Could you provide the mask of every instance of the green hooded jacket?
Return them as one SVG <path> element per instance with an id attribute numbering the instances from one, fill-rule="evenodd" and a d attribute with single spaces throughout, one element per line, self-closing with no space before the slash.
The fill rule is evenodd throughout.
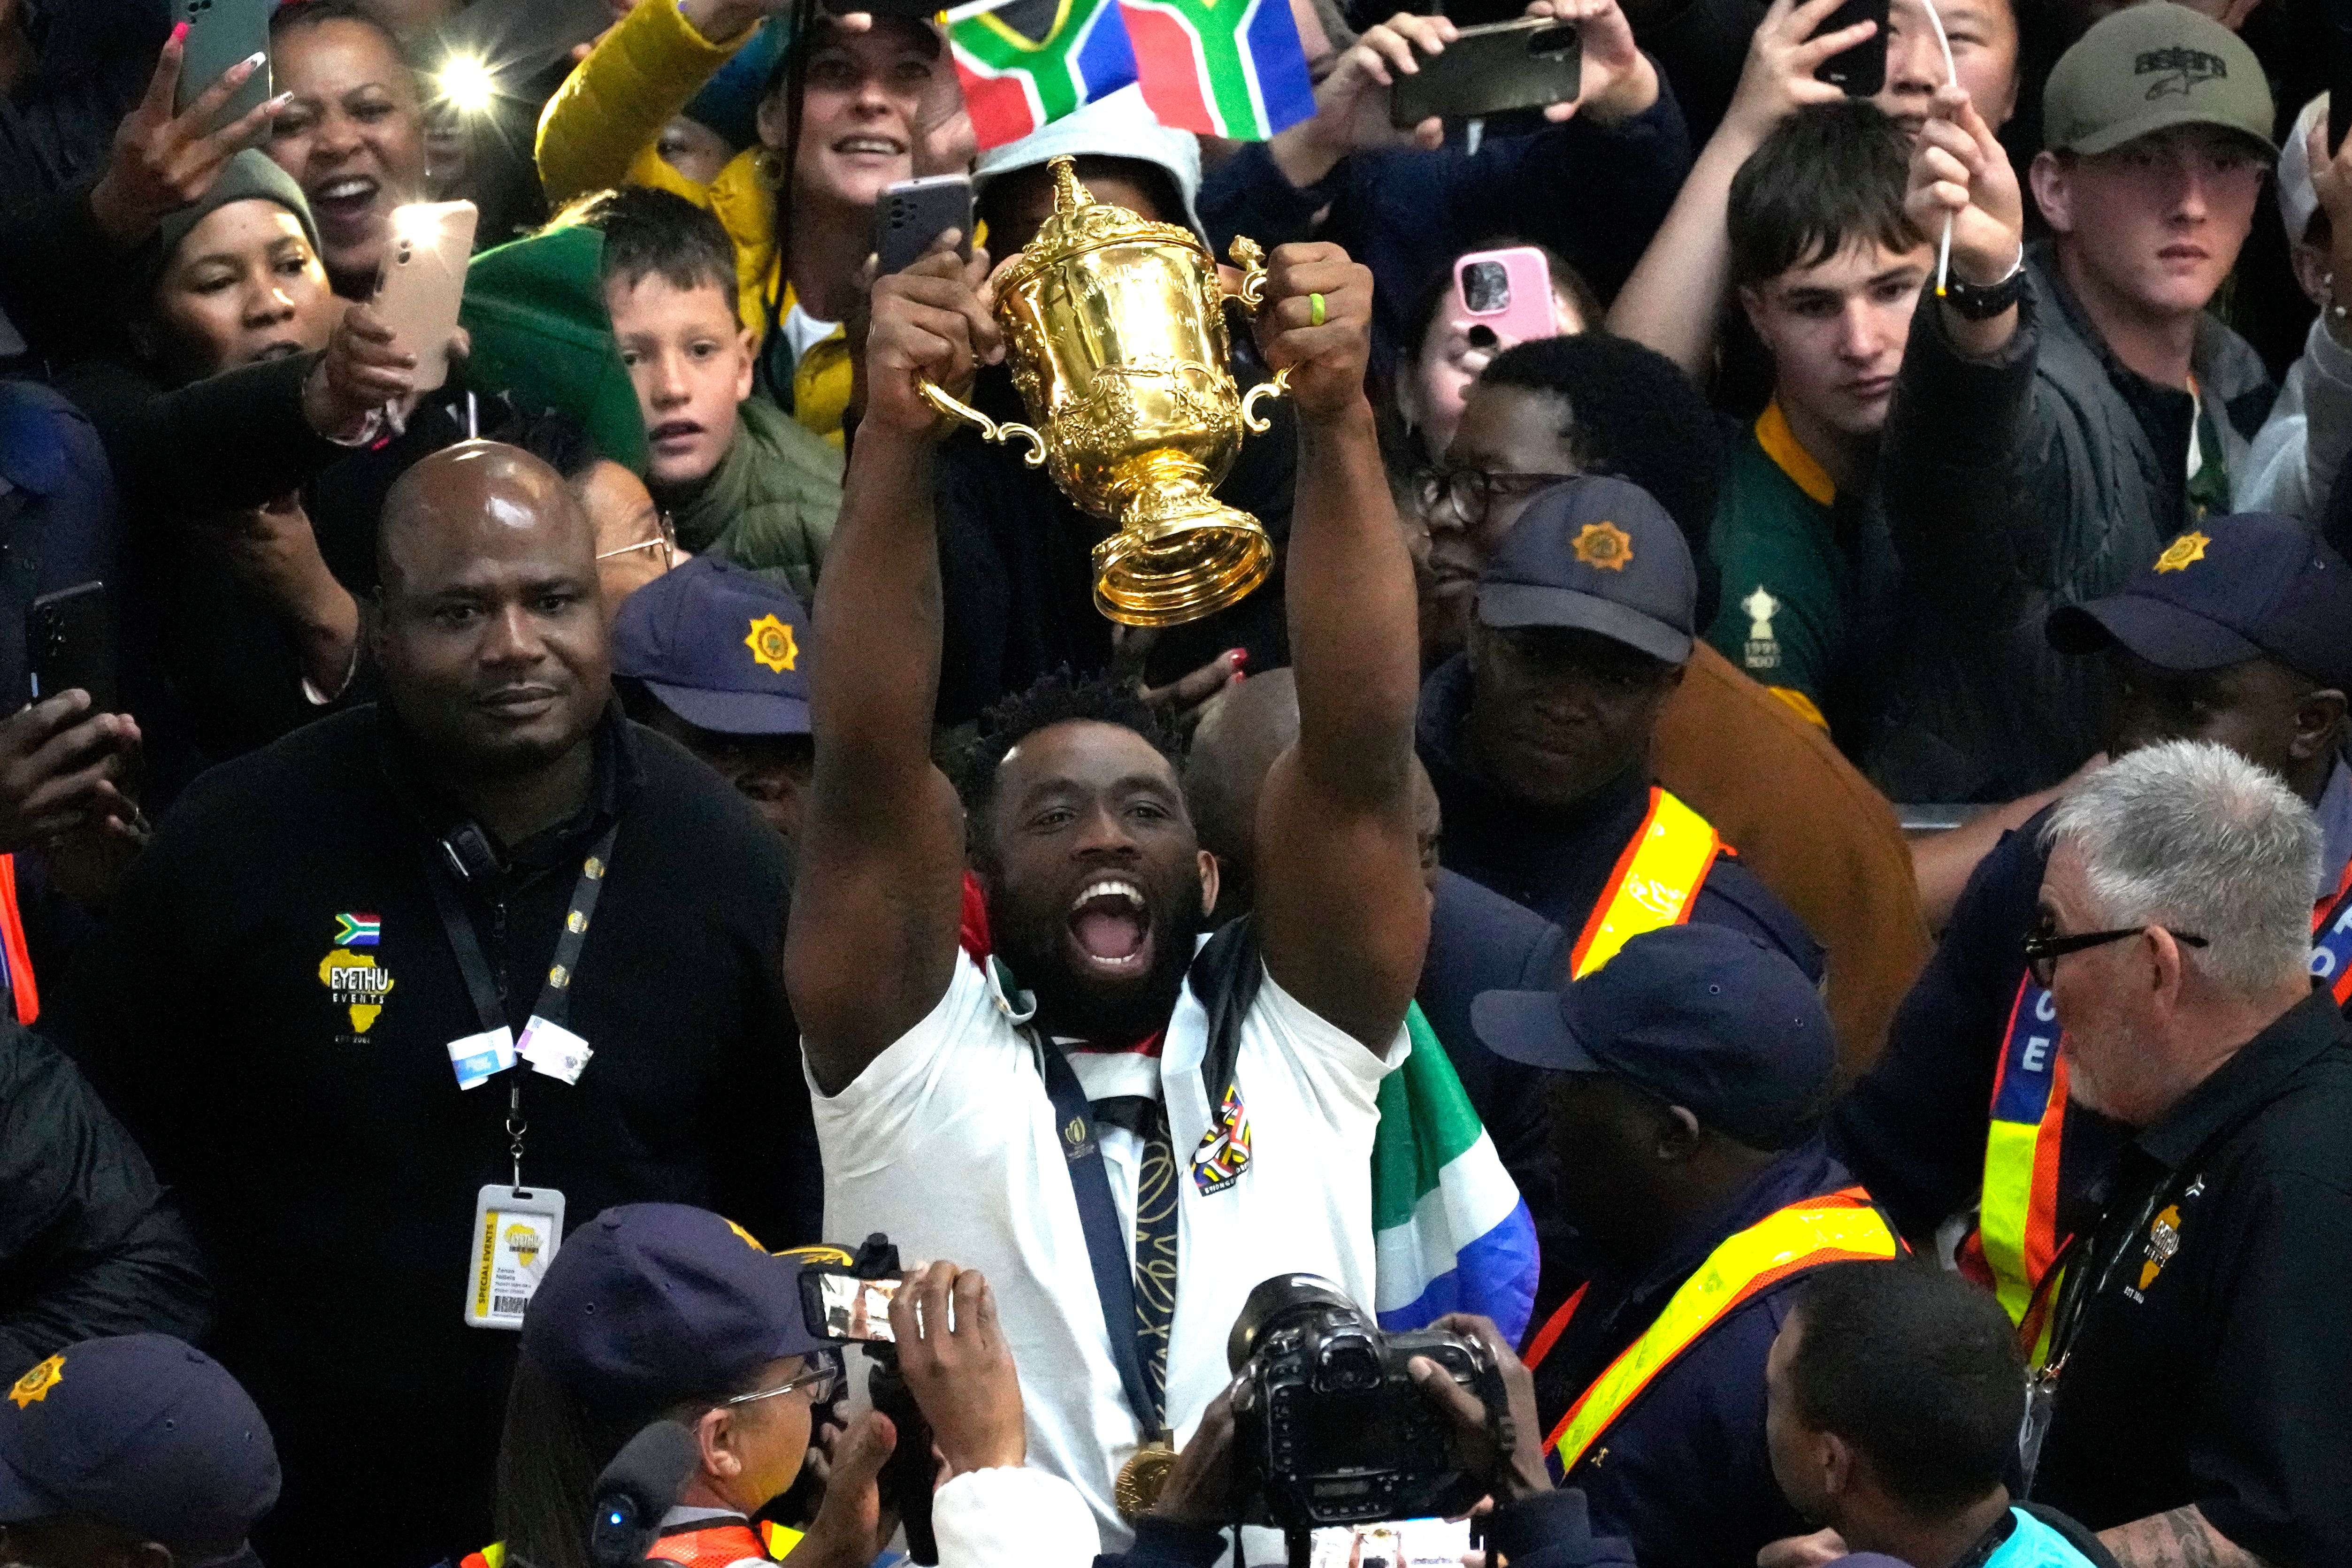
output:
<path id="1" fill-rule="evenodd" d="M 793 593 L 804 606 L 812 603 L 821 561 L 834 531 L 841 501 L 844 460 L 842 453 L 761 396 L 740 403 L 736 436 L 707 480 L 679 491 L 656 490 L 656 499 L 668 509 L 680 546 L 698 553 L 711 552 Z"/>

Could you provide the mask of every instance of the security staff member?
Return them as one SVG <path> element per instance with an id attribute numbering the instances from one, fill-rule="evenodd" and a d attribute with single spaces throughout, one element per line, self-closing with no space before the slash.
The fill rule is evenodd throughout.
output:
<path id="1" fill-rule="evenodd" d="M 1576 934 L 1571 959 L 1576 976 L 1595 970 L 1637 931 L 1689 918 L 1744 930 L 1819 977 L 1822 951 L 1792 913 L 1737 862 L 1704 818 L 1649 779 L 1649 737 L 1691 654 L 1698 577 L 1676 524 L 1643 490 L 1613 477 L 1579 477 L 1540 492 L 1527 505 L 1482 572 L 1467 650 L 1432 673 L 1423 689 L 1416 746 L 1440 798 L 1447 865 Z"/>
<path id="2" fill-rule="evenodd" d="M 63 1033 L 187 1207 L 214 1267 L 221 1314 L 215 1347 L 270 1417 L 287 1469 L 287 1498 L 262 1546 L 289 1559 L 346 1553 L 358 1529 L 373 1562 L 435 1562 L 489 1539 L 488 1487 L 513 1332 L 561 1229 L 617 1203 L 651 1198 L 723 1206 L 772 1247 L 811 1239 L 819 1211 L 813 1138 L 776 965 L 788 879 L 783 846 L 732 789 L 678 747 L 625 721 L 613 707 L 590 523 L 554 471 L 512 447 L 469 442 L 415 465 L 389 498 L 379 544 L 383 589 L 377 653 L 388 701 L 331 717 L 214 771 L 185 794 L 123 884 L 60 1012 Z"/>
<path id="3" fill-rule="evenodd" d="M 2089 779 L 2056 807 L 2040 903 L 2047 921 L 2024 950 L 2066 1033 L 2071 1098 L 2130 1130 L 2094 1228 L 2065 1270 L 2042 1390 L 2049 1420 L 2029 1495 L 2090 1525 L 2126 1568 L 2198 1563 L 2318 1568 L 2352 1562 L 2352 1340 L 2340 1328 L 2352 1291 L 2352 1027 L 2310 973 L 2306 913 L 2319 883 L 2322 831 L 2309 807 L 2271 772 L 2211 743 L 2175 742 L 2139 750 Z M 2023 1447 L 2031 1469 L 2037 1420 L 2029 1413 Z"/>
<path id="4" fill-rule="evenodd" d="M 1962 1245 L 1962 1266 L 1997 1291 L 2037 1354 L 2045 1347 L 2053 1264 L 2068 1237 L 2085 1235 L 2097 1211 L 2095 1186 L 2125 1135 L 2095 1113 L 2067 1103 L 2064 1061 L 2050 997 L 2028 977 L 2020 945 L 2038 921 L 2036 896 L 2047 862 L 2045 810 L 2003 838 L 1975 871 L 1937 951 L 1898 1014 L 1885 1056 L 1831 1112 L 1830 1142 L 1913 1238 L 1930 1236 L 1948 1216 L 1979 1208 L 1979 1231 Z M 2352 568 L 2296 519 L 2250 514 L 2206 520 L 2115 596 L 2052 614 L 2048 635 L 2063 650 L 2107 654 L 2114 682 L 2112 755 L 2173 738 L 2212 739 L 2268 768 L 2316 809 L 2324 829 L 2323 894 L 2315 909 L 2315 967 L 2326 963 L 2339 1000 L 2351 1004 L 2352 769 L 2344 758 L 2346 694 L 2352 691 Z"/>
<path id="5" fill-rule="evenodd" d="M 1735 930 L 1691 924 L 1635 936 L 1605 967 L 1559 991 L 1490 991 L 1472 1006 L 1473 1024 L 1489 1050 L 1538 1071 L 1559 1161 L 1562 1212 L 1582 1235 L 1592 1274 L 1562 1301 L 1538 1300 L 1537 1333 L 1527 1346 L 1548 1453 L 1565 1482 L 1590 1494 L 1596 1528 L 1628 1536 L 1643 1568 L 1676 1568 L 1752 1561 L 1759 1548 L 1804 1528 L 1775 1482 L 1766 1439 L 1766 1362 L 1798 1281 L 1822 1263 L 1896 1257 L 1895 1234 L 1846 1171 L 1809 1139 L 1837 1061 L 1833 1030 L 1814 985 L 1789 960 Z"/>

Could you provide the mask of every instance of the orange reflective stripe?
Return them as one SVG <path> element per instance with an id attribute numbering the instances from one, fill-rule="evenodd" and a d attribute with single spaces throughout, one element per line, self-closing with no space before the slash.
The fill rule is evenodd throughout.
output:
<path id="1" fill-rule="evenodd" d="M 1529 1372 L 1538 1366 L 1568 1325 L 1584 1298 L 1590 1284 L 1589 1281 L 1580 1284 L 1546 1322 L 1529 1345 L 1523 1360 Z"/>
<path id="2" fill-rule="evenodd" d="M 1546 1449 L 1558 1455 L 1563 1475 L 1571 1470 L 1601 1433 L 1637 1399 L 1655 1377 L 1725 1316 L 1762 1291 L 1799 1272 L 1838 1261 L 1893 1260 L 1903 1248 L 1860 1186 L 1789 1205 L 1721 1243 L 1677 1291 L 1656 1319 L 1577 1399 L 1548 1438 Z"/>
<path id="3" fill-rule="evenodd" d="M 17 900 L 14 854 L 0 855 L 0 947 L 4 947 L 16 1022 L 30 1026 L 38 1017 L 39 1002 L 37 983 Z"/>
<path id="4" fill-rule="evenodd" d="M 724 1568 L 746 1561 L 770 1561 L 762 1542 L 745 1519 L 738 1518 L 688 1527 L 661 1534 L 646 1552 L 646 1561 L 672 1563 L 680 1568 Z"/>
<path id="5" fill-rule="evenodd" d="M 1981 1266 L 1965 1270 L 1993 1289 L 2013 1323 L 2024 1327 L 2037 1294 L 2062 1243 L 2056 1233 L 2058 1173 L 2067 1102 L 2063 1038 L 2049 993 L 2033 983 L 2030 974 L 2022 977 L 2003 1035 L 1990 1110 L 1975 1246 L 1965 1250 L 1964 1262 Z"/>
<path id="6" fill-rule="evenodd" d="M 2320 900 L 2315 910 L 2313 973 L 2326 984 L 2339 1007 L 2352 1009 L 2352 862 L 2348 862 L 2334 893 Z"/>
<path id="7" fill-rule="evenodd" d="M 1572 951 L 1570 978 L 1580 978 L 1603 966 L 1634 936 L 1685 922 L 1716 857 L 1720 843 L 1711 823 L 1667 791 L 1654 786 L 1644 820 L 1624 848 Z"/>

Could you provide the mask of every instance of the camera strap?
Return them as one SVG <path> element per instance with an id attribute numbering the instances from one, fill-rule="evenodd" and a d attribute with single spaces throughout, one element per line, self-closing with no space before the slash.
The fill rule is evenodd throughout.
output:
<path id="1" fill-rule="evenodd" d="M 1158 1437 L 1162 1429 L 1164 1398 L 1154 1398 L 1152 1384 L 1145 1375 L 1141 1325 L 1138 1315 L 1129 1243 L 1112 1193 L 1089 1102 L 1061 1047 L 1040 1032 L 1032 1030 L 1075 1197 L 1111 1355 L 1128 1401 L 1147 1442 Z M 1171 1322 L 1173 1282 L 1171 1279 Z"/>

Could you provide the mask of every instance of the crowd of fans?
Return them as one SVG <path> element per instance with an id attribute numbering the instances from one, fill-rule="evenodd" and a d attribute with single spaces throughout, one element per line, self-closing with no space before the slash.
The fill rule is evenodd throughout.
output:
<path id="1" fill-rule="evenodd" d="M 277 0 L 262 53 L 196 81 L 190 31 L 246 0 L 0 0 L 0 1562 L 44 1568 L 863 1566 L 1405 1567 L 1392 1520 L 1466 1516 L 1467 1562 L 1525 1568 L 2342 1568 L 2352 1561 L 2352 145 L 2334 141 L 2326 88 L 2352 92 L 2352 20 L 2325 0 L 1532 0 L 1581 47 L 1573 102 L 1394 125 L 1396 85 L 1518 0 L 1381 16 L 1368 0 L 1288 0 L 1315 86 L 1312 115 L 1256 141 L 1169 129 L 1132 85 L 982 148 L 944 17 L 781 0 Z M 1215 489 L 1269 535 L 1273 569 L 1239 601 L 1171 625 L 1115 624 L 1095 591 L 1106 522 L 991 433 L 1041 411 L 994 285 L 1075 182 L 1218 257 L 1267 255 L 1223 375 L 1284 387 Z M 414 204 L 467 201 L 476 227 L 455 332 L 421 344 L 379 283 L 428 243 Z M 894 185 L 968 175 L 972 220 L 885 272 L 875 216 Z M 1499 322 L 1462 279 L 1500 252 L 1540 296 Z M 1884 47 L 1883 83 L 1849 92 L 1838 63 Z"/>

